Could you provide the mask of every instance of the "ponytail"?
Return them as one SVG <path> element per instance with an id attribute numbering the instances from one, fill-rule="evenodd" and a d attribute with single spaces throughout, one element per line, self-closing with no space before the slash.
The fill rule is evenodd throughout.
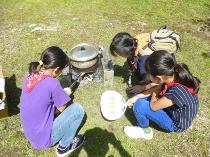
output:
<path id="1" fill-rule="evenodd" d="M 69 65 L 69 59 L 67 55 L 63 52 L 63 50 L 58 47 L 54 46 L 52 46 L 43 51 L 41 56 L 40 61 L 36 62 L 31 62 L 29 65 L 29 75 L 33 73 L 40 71 L 37 69 L 39 65 L 45 69 L 56 68 L 58 67 L 61 71 L 62 70 L 67 66 Z"/>
<path id="2" fill-rule="evenodd" d="M 37 67 L 40 65 L 39 62 L 31 62 L 29 65 L 29 69 L 28 67 L 29 71 L 29 75 L 32 75 L 30 74 L 34 73 L 38 72 Z"/>
<path id="3" fill-rule="evenodd" d="M 195 92 L 198 92 L 200 84 L 201 83 L 199 79 L 191 74 L 186 64 L 182 63 L 177 65 L 172 55 L 166 51 L 162 50 L 159 51 L 156 51 L 151 54 L 147 59 L 145 63 L 145 68 L 148 74 L 150 74 L 155 77 L 159 75 L 173 76 L 174 75 L 176 81 L 180 82 L 179 83 L 184 85 L 190 88 L 193 88 Z"/>
<path id="4" fill-rule="evenodd" d="M 175 78 L 178 82 L 188 87 L 192 88 L 196 91 L 198 90 L 201 82 L 200 81 L 198 78 L 193 76 L 190 72 L 187 65 L 183 63 L 179 64 L 176 64 L 174 68 L 174 72 Z"/>

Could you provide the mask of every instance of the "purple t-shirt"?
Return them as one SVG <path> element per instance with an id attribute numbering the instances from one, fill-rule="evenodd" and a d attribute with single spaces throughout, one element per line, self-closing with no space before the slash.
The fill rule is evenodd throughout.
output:
<path id="1" fill-rule="evenodd" d="M 67 103 L 70 99 L 70 98 L 65 92 L 61 86 L 59 81 L 56 79 L 51 77 L 47 77 L 36 85 L 30 93 L 26 93 L 26 79 L 24 79 L 23 83 L 22 92 L 20 100 L 20 113 L 22 125 L 25 134 L 34 149 L 44 149 L 48 148 L 53 145 L 52 144 L 51 138 L 51 134 L 54 118 L 55 111 L 55 107 L 60 107 Z"/>

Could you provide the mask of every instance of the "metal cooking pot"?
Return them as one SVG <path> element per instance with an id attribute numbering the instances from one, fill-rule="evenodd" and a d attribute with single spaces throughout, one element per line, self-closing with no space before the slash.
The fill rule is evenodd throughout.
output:
<path id="1" fill-rule="evenodd" d="M 83 43 L 79 44 L 74 47 L 68 52 L 68 56 L 70 60 L 71 65 L 75 67 L 80 69 L 84 69 L 89 68 L 93 66 L 97 63 L 98 59 L 98 55 L 99 53 L 95 47 L 86 43 Z"/>

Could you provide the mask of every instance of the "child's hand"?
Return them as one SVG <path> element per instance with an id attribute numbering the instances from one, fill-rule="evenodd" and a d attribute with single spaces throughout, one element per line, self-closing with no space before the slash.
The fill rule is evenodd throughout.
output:
<path id="1" fill-rule="evenodd" d="M 71 89 L 67 87 L 68 88 L 64 88 L 64 90 L 69 96 L 72 92 Z"/>
<path id="2" fill-rule="evenodd" d="M 153 102 L 156 102 L 158 100 L 157 93 L 155 92 L 152 93 L 151 102 L 155 103 Z"/>
<path id="3" fill-rule="evenodd" d="M 128 98 L 127 105 L 128 107 L 132 107 L 134 103 L 138 100 L 138 97 L 135 96 L 133 97 L 129 99 Z"/>

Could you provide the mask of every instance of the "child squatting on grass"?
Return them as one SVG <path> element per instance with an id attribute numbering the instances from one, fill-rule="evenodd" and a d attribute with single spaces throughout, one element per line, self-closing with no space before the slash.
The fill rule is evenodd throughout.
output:
<path id="1" fill-rule="evenodd" d="M 149 42 L 149 34 L 147 33 L 140 34 L 134 37 L 129 34 L 130 33 L 124 32 L 119 32 L 121 33 L 117 33 L 112 40 L 112 41 L 110 45 L 110 51 L 113 56 L 116 56 L 116 54 L 122 57 L 127 58 L 127 62 L 129 63 L 130 69 L 131 70 L 137 69 L 136 73 L 139 78 L 140 81 L 144 81 L 146 76 L 145 68 L 144 67 L 144 63 L 148 55 L 142 55 L 141 52 L 142 48 Z M 135 59 L 138 60 L 137 63 L 136 67 L 130 67 L 135 63 L 133 63 Z"/>
<path id="2" fill-rule="evenodd" d="M 128 126 L 124 127 L 124 131 L 129 137 L 136 138 L 143 138 L 150 139 L 153 137 L 153 133 L 149 126 L 149 122 L 150 120 L 156 123 L 160 127 L 164 129 L 169 132 L 181 132 L 187 129 L 191 126 L 192 122 L 196 115 L 198 110 L 198 96 L 197 92 L 199 88 L 200 82 L 198 78 L 193 76 L 188 69 L 187 65 L 183 64 L 176 64 L 171 54 L 165 51 L 161 50 L 155 52 L 148 57 L 145 63 L 145 68 L 148 76 L 153 83 L 159 84 L 159 86 L 154 87 L 142 93 L 138 94 L 127 101 L 128 105 L 131 106 L 133 105 L 133 111 L 138 123 L 138 127 L 132 126 Z"/>
<path id="3" fill-rule="evenodd" d="M 71 106 L 66 107 L 66 105 L 71 99 L 61 86 L 59 82 L 56 78 L 60 75 L 62 71 L 68 64 L 69 60 L 66 54 L 58 47 L 53 46 L 48 48 L 42 53 L 40 62 L 31 62 L 29 65 L 29 73 L 25 77 L 23 81 L 22 92 L 20 100 L 21 105 L 20 108 L 20 113 L 22 126 L 26 137 L 30 142 L 34 149 L 46 149 L 58 143 L 56 150 L 57 156 L 64 156 L 68 154 L 77 148 L 83 143 L 84 139 L 84 135 L 75 135 L 83 119 L 84 115 L 84 111 L 81 105 L 77 103 L 69 105 Z M 54 119 L 55 112 L 56 107 L 61 113 L 58 117 Z M 40 64 L 40 68 L 38 71 L 37 69 Z"/>
<path id="4" fill-rule="evenodd" d="M 156 85 L 157 84 L 151 83 L 150 83 L 147 77 L 145 67 L 145 62 L 146 60 L 154 51 L 149 48 L 145 48 L 145 47 L 149 47 L 150 43 L 154 43 L 154 41 L 152 41 L 151 36 L 153 34 L 156 39 L 155 34 L 157 35 L 157 39 L 159 39 L 158 36 L 159 35 L 162 37 L 167 36 L 164 38 L 168 39 L 166 37 L 176 33 L 166 29 L 167 28 L 162 28 L 158 30 L 154 30 L 153 33 L 151 34 L 147 33 L 144 33 L 133 36 L 126 32 L 121 32 L 116 34 L 112 40 L 111 44 L 110 45 L 110 51 L 113 56 L 117 55 L 122 57 L 127 58 L 127 62 L 129 66 L 129 69 L 130 73 L 135 73 L 138 78 L 140 82 L 138 83 L 141 85 L 136 85 L 127 89 L 131 93 L 141 92 L 150 88 Z M 167 40 L 162 41 L 156 42 L 156 51 L 159 50 L 166 50 L 171 53 L 174 59 L 175 60 L 176 60 L 174 54 L 179 48 L 180 46 L 180 42 L 176 42 L 179 44 L 174 43 L 168 44 Z M 167 32 L 171 32 L 171 34 L 167 34 Z M 177 38 L 172 38 L 175 39 Z"/>

